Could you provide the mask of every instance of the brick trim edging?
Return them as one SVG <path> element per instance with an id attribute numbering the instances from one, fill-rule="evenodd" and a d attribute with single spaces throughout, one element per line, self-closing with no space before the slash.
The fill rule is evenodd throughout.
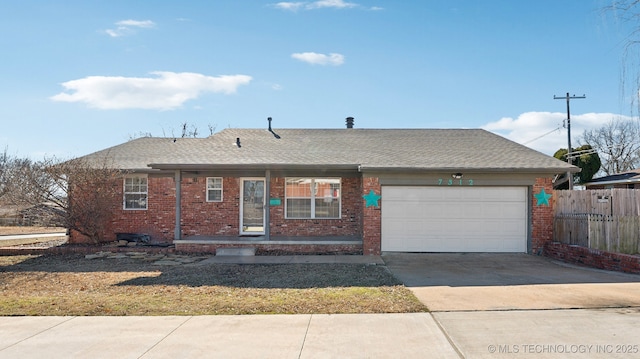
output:
<path id="1" fill-rule="evenodd" d="M 601 269 L 636 274 L 640 274 L 640 256 L 609 252 L 574 245 L 570 245 L 557 242 L 547 242 L 544 247 L 544 256 L 570 263 L 579 264 Z"/>

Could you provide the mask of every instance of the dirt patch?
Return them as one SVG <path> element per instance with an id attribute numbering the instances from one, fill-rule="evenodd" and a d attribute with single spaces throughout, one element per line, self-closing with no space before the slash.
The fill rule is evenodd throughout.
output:
<path id="1" fill-rule="evenodd" d="M 227 264 L 158 266 L 148 257 L 133 258 L 128 256 L 88 259 L 80 255 L 47 255 L 43 256 L 0 256 L 0 315 L 178 315 L 241 314 L 380 313 L 422 312 L 427 310 L 409 291 L 382 266 L 350 264 L 289 264 L 267 265 L 233 265 Z"/>

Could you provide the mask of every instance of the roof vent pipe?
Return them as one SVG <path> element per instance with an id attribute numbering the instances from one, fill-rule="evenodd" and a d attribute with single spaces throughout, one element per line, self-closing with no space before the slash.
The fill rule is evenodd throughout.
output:
<path id="1" fill-rule="evenodd" d="M 280 139 L 281 137 L 276 133 L 272 130 L 271 121 L 272 123 L 272 118 L 270 117 L 268 117 L 268 131 L 272 133 L 276 139 Z"/>
<path id="2" fill-rule="evenodd" d="M 352 117 L 347 117 L 346 120 L 346 128 L 348 129 L 352 129 L 354 125 L 354 118 Z"/>

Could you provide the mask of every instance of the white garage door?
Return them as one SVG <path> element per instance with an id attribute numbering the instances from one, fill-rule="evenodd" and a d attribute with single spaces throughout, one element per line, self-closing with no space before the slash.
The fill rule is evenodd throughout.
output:
<path id="1" fill-rule="evenodd" d="M 424 252 L 526 252 L 527 234 L 527 187 L 462 187 L 382 186 L 382 232 L 381 251 Z"/>

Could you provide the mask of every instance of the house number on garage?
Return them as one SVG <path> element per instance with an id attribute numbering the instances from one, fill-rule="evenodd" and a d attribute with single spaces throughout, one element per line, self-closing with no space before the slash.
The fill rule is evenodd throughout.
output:
<path id="1" fill-rule="evenodd" d="M 463 186 L 465 185 L 472 186 L 474 185 L 474 180 L 472 179 L 465 180 L 461 179 L 447 179 L 449 180 L 438 179 L 438 185 L 446 185 L 450 186 L 454 185 Z"/>

